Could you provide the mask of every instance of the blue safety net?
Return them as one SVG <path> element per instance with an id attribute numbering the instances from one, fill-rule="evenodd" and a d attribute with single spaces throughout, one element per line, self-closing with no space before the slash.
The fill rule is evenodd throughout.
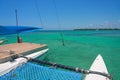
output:
<path id="1" fill-rule="evenodd" d="M 53 68 L 42 66 L 35 64 L 29 62 L 29 63 L 24 64 L 21 66 L 20 66 L 14 70 L 13 70 L 10 72 L 0 77 L 0 80 L 81 80 L 82 75 L 79 73 L 68 71 L 60 70 Z"/>
<path id="2" fill-rule="evenodd" d="M 34 27 L 28 26 L 0 26 L 0 35 L 5 35 L 16 34 L 27 31 L 36 30 L 37 28 L 37 30 L 42 28 L 38 27 Z"/>

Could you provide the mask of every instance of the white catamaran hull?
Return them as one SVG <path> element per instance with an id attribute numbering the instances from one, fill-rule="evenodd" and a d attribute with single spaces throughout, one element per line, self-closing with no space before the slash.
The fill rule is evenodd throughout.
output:
<path id="1" fill-rule="evenodd" d="M 5 74 L 19 66 L 22 65 L 22 64 L 27 62 L 27 59 L 25 58 L 20 57 L 20 58 L 15 59 L 15 61 L 11 62 L 10 61 L 0 64 L 0 76 L 4 75 Z M 44 53 L 48 51 L 48 49 L 44 49 L 44 50 L 39 51 L 25 56 L 25 57 L 34 59 L 35 58 L 39 56 L 44 54 Z"/>
<path id="2" fill-rule="evenodd" d="M 103 59 L 101 55 L 99 54 L 94 61 L 91 67 L 90 68 L 91 71 L 95 71 L 103 73 L 108 73 L 106 66 Z M 95 74 L 88 74 L 87 76 L 86 74 L 85 80 L 110 80 L 110 79 L 101 75 Z"/>

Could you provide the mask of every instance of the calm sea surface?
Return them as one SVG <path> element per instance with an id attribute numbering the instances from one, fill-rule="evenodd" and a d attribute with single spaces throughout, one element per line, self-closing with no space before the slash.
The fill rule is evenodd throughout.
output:
<path id="1" fill-rule="evenodd" d="M 94 60 L 98 54 L 101 54 L 103 57 L 108 69 L 109 73 L 110 73 L 113 75 L 113 79 L 116 80 L 120 80 L 120 30 L 101 30 L 97 31 L 93 30 L 85 30 L 83 31 L 63 31 L 64 43 L 65 41 L 65 46 L 62 46 L 61 38 L 60 33 L 59 31 L 43 31 L 39 32 L 25 33 L 21 34 L 21 38 L 22 37 L 24 42 L 40 43 L 44 43 L 48 45 L 49 49 L 49 50 L 44 60 L 49 61 L 50 61 L 66 65 L 83 68 L 88 70 Z M 13 36 L 7 36 L 8 42 L 5 44 L 15 42 L 16 38 L 15 35 L 11 35 Z M 41 59 L 40 57 L 37 59 Z"/>

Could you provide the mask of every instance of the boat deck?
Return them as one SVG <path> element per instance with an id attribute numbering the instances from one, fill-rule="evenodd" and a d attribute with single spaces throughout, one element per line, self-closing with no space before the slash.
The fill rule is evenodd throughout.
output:
<path id="1" fill-rule="evenodd" d="M 39 51 L 46 48 L 48 46 L 45 44 L 40 44 L 26 43 L 14 43 L 10 44 L 2 45 L 0 47 L 0 63 L 6 62 L 6 61 L 10 60 L 11 56 L 14 55 L 24 55 L 31 54 L 31 53 Z"/>

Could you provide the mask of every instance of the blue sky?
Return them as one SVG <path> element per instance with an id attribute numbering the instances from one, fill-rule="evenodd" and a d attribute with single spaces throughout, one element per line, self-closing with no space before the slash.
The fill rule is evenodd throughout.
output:
<path id="1" fill-rule="evenodd" d="M 19 25 L 22 26 L 38 26 L 42 27 L 47 30 L 48 29 L 59 29 L 59 27 L 57 19 L 55 5 L 54 7 L 53 1 L 55 1 L 56 2 L 57 10 L 61 26 L 61 29 L 65 29 L 84 28 L 100 28 L 98 27 L 104 28 L 108 28 L 113 27 L 111 28 L 120 27 L 120 0 L 36 0 L 39 10 L 43 24 L 43 27 L 41 24 L 40 18 L 35 4 L 35 0 L 0 0 L 0 25 L 16 25 L 15 20 L 15 9 L 19 10 L 18 11 L 18 17 Z"/>

